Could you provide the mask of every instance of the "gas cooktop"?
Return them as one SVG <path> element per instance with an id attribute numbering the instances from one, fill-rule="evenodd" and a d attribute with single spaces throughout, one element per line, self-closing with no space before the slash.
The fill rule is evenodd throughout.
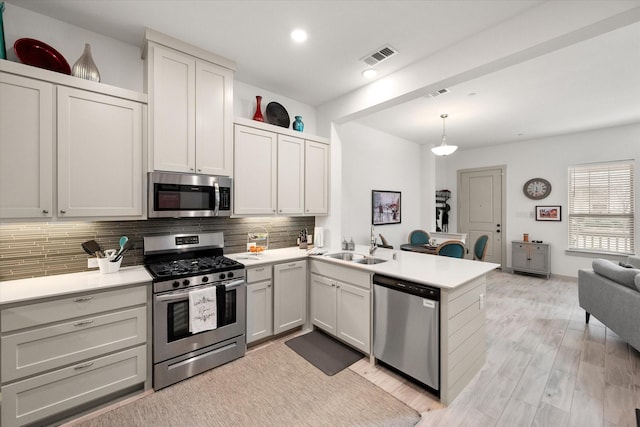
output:
<path id="1" fill-rule="evenodd" d="M 221 272 L 245 268 L 239 262 L 223 256 L 202 256 L 202 257 L 179 259 L 166 261 L 152 262 L 146 266 L 156 279 L 168 279 Z"/>

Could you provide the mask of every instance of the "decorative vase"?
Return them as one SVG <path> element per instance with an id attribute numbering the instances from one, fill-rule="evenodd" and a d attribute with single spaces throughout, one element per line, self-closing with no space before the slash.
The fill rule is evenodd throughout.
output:
<path id="1" fill-rule="evenodd" d="M 72 70 L 72 75 L 80 78 L 93 81 L 100 82 L 100 74 L 98 69 L 92 57 L 90 44 L 85 43 L 84 52 L 80 57 L 74 64 Z"/>
<path id="2" fill-rule="evenodd" d="M 300 116 L 295 116 L 295 119 L 292 125 L 292 129 L 296 131 L 303 132 L 304 127 L 304 123 L 302 121 L 302 117 Z"/>
<path id="3" fill-rule="evenodd" d="M 262 96 L 256 96 L 256 109 L 255 113 L 253 117 L 253 120 L 264 122 L 264 118 L 261 111 L 261 104 Z"/>

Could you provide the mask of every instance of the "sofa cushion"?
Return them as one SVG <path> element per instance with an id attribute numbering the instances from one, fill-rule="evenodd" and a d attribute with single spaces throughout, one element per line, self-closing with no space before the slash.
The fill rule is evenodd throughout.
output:
<path id="1" fill-rule="evenodd" d="M 622 267 L 608 260 L 602 259 L 595 259 L 592 263 L 593 270 L 598 274 L 632 289 L 637 290 L 635 279 L 640 272 L 640 269 Z"/>

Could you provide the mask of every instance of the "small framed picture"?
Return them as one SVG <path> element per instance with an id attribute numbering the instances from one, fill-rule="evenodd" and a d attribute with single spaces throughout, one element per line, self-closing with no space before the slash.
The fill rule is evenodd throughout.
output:
<path id="1" fill-rule="evenodd" d="M 536 206 L 536 221 L 561 221 L 561 205 L 555 206 Z"/>
<path id="2" fill-rule="evenodd" d="M 372 225 L 397 224 L 401 223 L 401 192 L 395 191 L 386 191 L 372 190 Z"/>

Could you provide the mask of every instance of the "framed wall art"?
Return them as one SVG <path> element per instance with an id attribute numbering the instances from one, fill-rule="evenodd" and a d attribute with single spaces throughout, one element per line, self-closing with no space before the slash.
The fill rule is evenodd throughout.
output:
<path id="1" fill-rule="evenodd" d="M 553 206 L 536 206 L 536 221 L 561 221 L 561 205 Z"/>
<path id="2" fill-rule="evenodd" d="M 401 192 L 397 191 L 388 191 L 372 190 L 372 225 L 397 224 L 401 223 Z"/>

